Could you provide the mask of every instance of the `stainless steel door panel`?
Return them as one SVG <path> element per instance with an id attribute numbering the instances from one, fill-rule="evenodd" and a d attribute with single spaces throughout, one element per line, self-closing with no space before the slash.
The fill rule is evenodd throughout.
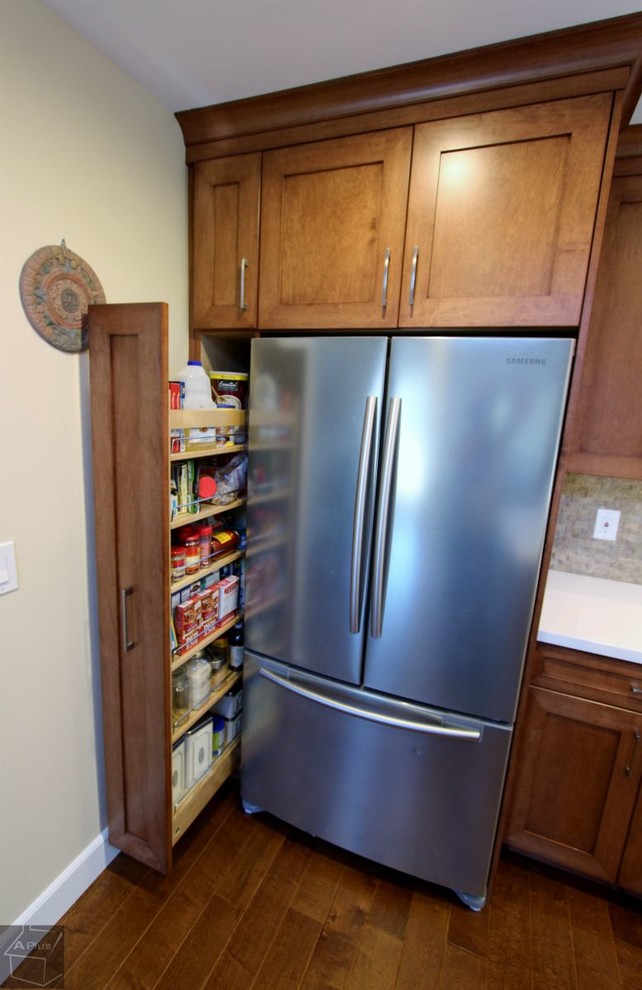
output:
<path id="1" fill-rule="evenodd" d="M 398 403 L 399 427 L 386 540 L 375 539 L 384 559 L 374 587 L 382 583 L 381 637 L 369 636 L 364 683 L 375 690 L 502 722 L 513 720 L 539 569 L 564 408 L 573 342 L 565 339 L 444 338 L 395 338 L 392 343 L 388 388 L 389 404 Z"/>
<path id="2" fill-rule="evenodd" d="M 388 344 L 386 338 L 301 338 L 255 339 L 252 344 L 249 426 L 250 474 L 248 485 L 247 646 L 259 652 L 346 681 L 360 681 L 364 616 L 375 487 L 375 476 Z M 359 534 L 353 549 L 353 532 Z"/>
<path id="3" fill-rule="evenodd" d="M 511 734 L 510 728 L 436 712 L 332 684 L 276 664 L 267 664 L 246 652 L 244 682 L 244 728 L 241 785 L 244 802 L 265 809 L 293 825 L 337 845 L 398 870 L 478 897 L 485 894 Z M 396 718 L 419 725 L 408 729 L 390 722 Z M 325 702 L 304 696 L 307 691 L 325 698 Z M 362 715 L 370 706 L 375 720 Z M 286 687 L 270 678 L 284 679 Z"/>

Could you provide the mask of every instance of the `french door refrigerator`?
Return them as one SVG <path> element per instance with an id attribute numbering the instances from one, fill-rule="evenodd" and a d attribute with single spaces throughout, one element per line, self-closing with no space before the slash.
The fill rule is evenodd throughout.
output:
<path id="1" fill-rule="evenodd" d="M 241 792 L 246 811 L 266 810 L 298 828 L 389 867 L 450 888 L 474 910 L 484 905 L 519 687 L 534 602 L 573 351 L 571 339 L 481 336 L 255 338 L 252 343 L 249 430 L 248 542 Z"/>

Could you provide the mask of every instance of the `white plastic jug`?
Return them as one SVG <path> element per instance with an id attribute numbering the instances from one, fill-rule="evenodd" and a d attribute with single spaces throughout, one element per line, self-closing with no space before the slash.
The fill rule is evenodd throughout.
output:
<path id="1" fill-rule="evenodd" d="M 183 408 L 197 410 L 216 409 L 216 404 L 212 397 L 210 380 L 200 361 L 190 360 L 186 366 L 177 374 L 176 380 L 184 382 L 185 390 Z M 197 443 L 215 444 L 216 440 L 216 428 L 189 429 L 188 438 L 190 444 Z"/>

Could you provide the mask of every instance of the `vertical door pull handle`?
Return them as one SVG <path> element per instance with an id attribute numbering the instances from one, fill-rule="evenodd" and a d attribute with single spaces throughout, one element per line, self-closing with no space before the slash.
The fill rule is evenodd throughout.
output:
<path id="1" fill-rule="evenodd" d="M 383 311 L 386 309 L 387 305 L 388 285 L 391 253 L 391 248 L 386 248 L 384 258 L 384 264 L 382 286 L 381 306 Z"/>
<path id="2" fill-rule="evenodd" d="M 246 270 L 249 264 L 248 259 L 243 257 L 240 263 L 240 280 L 239 303 L 239 308 L 243 311 L 247 310 L 248 306 L 245 297 L 245 278 Z"/>
<path id="3" fill-rule="evenodd" d="M 393 498 L 393 483 L 396 463 L 401 409 L 401 397 L 391 397 L 389 405 L 383 447 L 381 473 L 375 530 L 373 578 L 372 587 L 371 632 L 372 638 L 380 638 L 382 634 L 384 606 L 388 535 L 391 518 Z"/>
<path id="4" fill-rule="evenodd" d="M 129 638 L 128 623 L 128 598 L 133 595 L 133 587 L 131 587 L 121 589 L 121 615 L 122 643 L 123 651 L 128 652 L 132 650 L 136 644 L 134 640 Z"/>
<path id="5" fill-rule="evenodd" d="M 409 297 L 409 306 L 413 308 L 415 301 L 416 282 L 418 259 L 419 251 L 419 247 L 415 244 L 413 251 L 410 282 Z"/>
<path id="6" fill-rule="evenodd" d="M 640 730 L 636 729 L 634 732 L 634 744 L 632 752 L 631 757 L 628 764 L 625 769 L 626 776 L 630 776 L 632 772 L 639 745 L 640 739 Z"/>
<path id="7" fill-rule="evenodd" d="M 368 486 L 371 470 L 372 449 L 377 403 L 377 396 L 368 396 L 365 405 L 355 497 L 351 560 L 349 603 L 349 627 L 351 633 L 359 633 L 362 601 L 361 589 L 363 585 L 363 537 L 365 521 L 365 514 Z"/>

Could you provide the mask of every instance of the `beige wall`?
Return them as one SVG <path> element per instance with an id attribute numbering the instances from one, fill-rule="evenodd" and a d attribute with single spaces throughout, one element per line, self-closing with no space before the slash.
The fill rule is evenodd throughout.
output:
<path id="1" fill-rule="evenodd" d="M 170 305 L 170 371 L 178 369 L 187 359 L 187 183 L 181 134 L 174 116 L 37 0 L 0 0 L 0 423 L 0 541 L 15 540 L 20 588 L 0 599 L 0 926 L 18 919 L 105 827 L 92 547 L 91 480 L 87 386 L 88 356 L 57 351 L 34 332 L 23 313 L 18 288 L 22 265 L 36 249 L 64 241 L 96 271 L 109 302 L 165 299 Z"/>

